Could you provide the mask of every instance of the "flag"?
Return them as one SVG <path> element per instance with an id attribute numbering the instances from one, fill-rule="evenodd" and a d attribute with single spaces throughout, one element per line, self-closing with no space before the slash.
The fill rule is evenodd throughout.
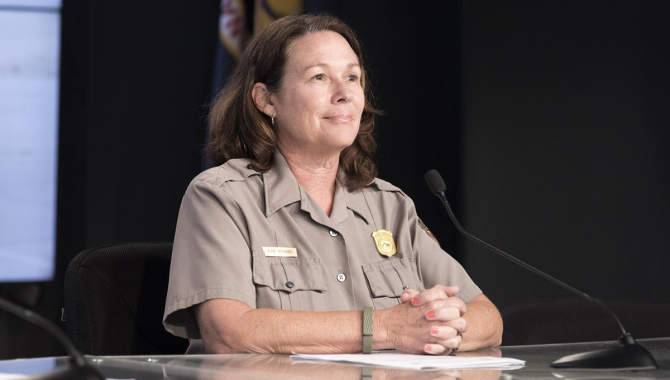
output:
<path id="1" fill-rule="evenodd" d="M 257 34 L 275 20 L 288 15 L 296 15 L 301 13 L 303 9 L 303 0 L 221 0 L 218 33 L 219 37 L 215 60 L 215 64 L 212 89 L 212 100 L 226 84 L 227 80 L 234 70 L 236 63 L 250 36 L 250 30 Z M 203 160 L 203 170 L 210 167 L 209 161 Z M 253 25 L 248 25 L 249 15 L 253 14 Z"/>
<path id="2" fill-rule="evenodd" d="M 218 33 L 219 36 L 216 57 L 212 93 L 215 95 L 224 87 L 227 79 L 234 69 L 235 63 L 241 52 L 244 44 L 249 35 L 247 23 L 246 3 L 242 0 L 221 0 Z"/>
<path id="3" fill-rule="evenodd" d="M 255 4 L 253 34 L 258 33 L 274 21 L 280 18 L 290 15 L 297 15 L 303 12 L 303 0 L 256 0 Z"/>
<path id="4" fill-rule="evenodd" d="M 274 21 L 288 15 L 296 15 L 301 13 L 303 9 L 303 0 L 298 0 L 243 0 L 221 0 L 219 26 L 219 41 L 217 50 L 212 92 L 215 96 L 225 85 L 227 79 L 234 69 L 236 62 L 249 38 L 251 31 L 258 33 Z M 248 25 L 248 11 L 251 6 L 253 13 L 253 25 Z"/>

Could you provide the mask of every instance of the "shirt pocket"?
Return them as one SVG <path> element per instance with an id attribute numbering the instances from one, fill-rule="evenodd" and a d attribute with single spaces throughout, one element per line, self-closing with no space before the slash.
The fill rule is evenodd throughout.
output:
<path id="1" fill-rule="evenodd" d="M 418 271 L 415 258 L 392 258 L 381 262 L 368 264 L 362 266 L 369 288 L 373 304 L 375 309 L 384 309 L 392 307 L 400 303 L 400 296 L 404 289 L 413 289 L 421 292 L 425 289 L 423 284 L 418 275 Z"/>
<path id="2" fill-rule="evenodd" d="M 257 308 L 267 308 L 287 310 L 320 311 L 326 311 L 325 295 L 324 293 L 327 289 L 321 267 L 322 267 L 320 258 L 291 258 L 265 257 L 264 253 L 255 254 L 253 256 L 253 281 L 256 288 Z"/>

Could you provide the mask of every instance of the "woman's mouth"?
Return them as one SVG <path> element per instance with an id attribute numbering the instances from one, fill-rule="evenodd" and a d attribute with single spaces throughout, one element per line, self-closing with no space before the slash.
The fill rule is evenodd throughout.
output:
<path id="1" fill-rule="evenodd" d="M 341 123 L 351 122 L 353 119 L 351 115 L 349 114 L 334 114 L 336 115 L 332 115 L 325 117 L 324 118 L 324 119 L 335 122 L 343 122 Z"/>

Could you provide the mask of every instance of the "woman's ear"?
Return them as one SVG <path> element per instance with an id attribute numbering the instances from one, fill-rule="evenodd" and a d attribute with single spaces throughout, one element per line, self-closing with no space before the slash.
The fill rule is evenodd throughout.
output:
<path id="1" fill-rule="evenodd" d="M 271 95 L 265 84 L 258 82 L 253 86 L 251 95 L 255 105 L 260 111 L 264 113 L 270 117 L 274 117 L 276 113 L 274 105 L 271 99 Z"/>

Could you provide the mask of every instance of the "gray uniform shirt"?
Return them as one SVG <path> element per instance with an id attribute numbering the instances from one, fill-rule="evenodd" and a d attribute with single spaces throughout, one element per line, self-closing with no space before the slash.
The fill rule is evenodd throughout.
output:
<path id="1" fill-rule="evenodd" d="M 366 305 L 381 310 L 397 305 L 404 287 L 420 291 L 438 284 L 460 286 L 459 297 L 466 303 L 481 292 L 457 261 L 450 256 L 421 228 L 413 202 L 398 188 L 378 178 L 361 191 L 351 192 L 337 182 L 331 215 L 327 216 L 321 207 L 298 183 L 282 154 L 276 151 L 272 168 L 263 175 L 247 167 L 249 160 L 235 159 L 201 173 L 191 182 L 182 201 L 176 229 L 164 319 L 164 327 L 174 335 L 192 339 L 201 339 L 192 306 L 210 299 L 235 299 L 255 308 L 313 311 L 343 311 L 362 310 Z M 379 230 L 391 231 L 398 252 L 391 257 L 381 256 L 371 234 Z M 263 246 L 296 248 L 297 257 L 266 256 Z"/>

